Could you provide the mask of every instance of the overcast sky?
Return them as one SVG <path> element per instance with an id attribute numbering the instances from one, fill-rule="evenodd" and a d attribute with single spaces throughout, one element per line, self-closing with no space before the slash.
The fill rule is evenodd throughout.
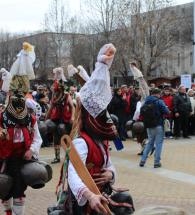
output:
<path id="1" fill-rule="evenodd" d="M 41 23 L 43 22 L 44 14 L 48 11 L 50 0 L 0 0 L 0 29 L 2 29 L 6 31 L 17 32 L 22 32 L 35 31 L 41 29 Z M 80 6 L 80 0 L 64 0 L 69 7 L 72 12 L 72 14 L 76 13 L 79 10 Z M 179 4 L 190 2 L 193 0 L 175 0 L 176 3 Z"/>

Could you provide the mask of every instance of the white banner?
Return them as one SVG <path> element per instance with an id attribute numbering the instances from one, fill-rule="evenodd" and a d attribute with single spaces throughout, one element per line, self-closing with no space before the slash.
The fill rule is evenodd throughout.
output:
<path id="1" fill-rule="evenodd" d="M 192 77 L 191 74 L 183 74 L 185 75 L 181 75 L 181 85 L 183 85 L 187 88 L 191 88 L 192 81 Z"/>

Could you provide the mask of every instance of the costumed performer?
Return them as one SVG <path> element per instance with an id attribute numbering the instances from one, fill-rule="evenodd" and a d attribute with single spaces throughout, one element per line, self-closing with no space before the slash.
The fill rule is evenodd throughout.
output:
<path id="1" fill-rule="evenodd" d="M 104 191 L 109 195 L 111 191 L 111 186 L 115 181 L 116 174 L 110 158 L 108 146 L 108 140 L 114 140 L 118 134 L 117 131 L 109 114 L 106 109 L 111 100 L 112 96 L 110 86 L 110 78 L 109 69 L 111 66 L 116 50 L 112 44 L 105 44 L 100 50 L 97 60 L 96 66 L 89 80 L 84 85 L 79 92 L 80 102 L 80 112 L 81 110 L 80 122 L 74 122 L 79 126 L 78 137 L 73 140 L 73 143 L 81 158 L 102 194 Z M 75 215 L 92 214 L 107 214 L 104 207 L 102 205 L 103 202 L 108 203 L 107 199 L 102 195 L 96 195 L 89 190 L 78 175 L 70 161 L 68 168 L 68 186 L 71 190 L 72 208 L 71 213 Z"/>
<path id="2" fill-rule="evenodd" d="M 0 104 L 5 104 L 6 102 L 6 98 L 8 98 L 8 96 L 9 88 L 12 76 L 11 76 L 10 72 L 8 72 L 5 68 L 1 68 L 0 73 L 1 77 L 0 86 L 1 91 L 0 92 Z"/>
<path id="3" fill-rule="evenodd" d="M 130 68 L 133 74 L 134 78 L 138 83 L 139 84 L 139 88 L 141 91 L 141 97 L 140 101 L 137 102 L 136 109 L 133 117 L 133 121 L 135 122 L 132 127 L 132 129 L 137 138 L 137 142 L 140 146 L 140 152 L 138 152 L 138 155 L 143 155 L 143 152 L 145 148 L 147 136 L 147 133 L 141 118 L 140 113 L 141 108 L 144 102 L 146 97 L 149 96 L 149 87 L 143 76 L 142 72 L 138 69 L 136 64 L 137 63 L 133 62 L 131 63 L 130 64 Z"/>
<path id="4" fill-rule="evenodd" d="M 40 188 L 50 179 L 46 168 L 37 163 L 38 156 L 42 141 L 38 128 L 36 117 L 28 112 L 26 104 L 25 96 L 28 91 L 29 82 L 27 74 L 25 79 L 22 75 L 17 79 L 17 75 L 13 75 L 10 85 L 9 94 L 10 94 L 8 104 L 5 110 L 0 115 L 0 198 L 4 207 L 5 215 L 24 215 L 25 193 L 24 193 L 28 186 L 35 188 Z M 18 63 L 21 64 L 26 64 L 26 61 Z M 24 83 L 25 86 L 21 85 Z"/>
<path id="5" fill-rule="evenodd" d="M 55 124 L 54 137 L 54 143 L 55 157 L 53 161 L 52 162 L 53 164 L 61 162 L 60 161 L 60 140 L 62 136 L 64 133 L 69 134 L 71 130 L 72 126 L 72 123 L 74 119 L 74 114 L 75 110 L 73 102 L 71 97 L 68 92 L 65 92 L 66 83 L 66 79 L 64 75 L 63 68 L 59 67 L 61 68 L 56 68 L 53 70 L 54 74 L 54 78 L 53 93 L 50 107 L 47 114 L 47 118 Z M 50 122 L 47 119 L 46 124 Z M 64 129 L 61 128 L 64 127 Z"/>

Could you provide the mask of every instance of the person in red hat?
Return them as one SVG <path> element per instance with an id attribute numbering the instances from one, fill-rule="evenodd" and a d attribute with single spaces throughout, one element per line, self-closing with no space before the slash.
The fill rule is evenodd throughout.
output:
<path id="1" fill-rule="evenodd" d="M 194 84 L 192 84 L 191 88 L 195 93 L 195 82 Z"/>

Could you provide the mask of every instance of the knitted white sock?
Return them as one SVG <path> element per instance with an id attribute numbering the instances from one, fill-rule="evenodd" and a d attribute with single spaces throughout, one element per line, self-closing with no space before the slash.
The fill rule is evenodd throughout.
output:
<path id="1" fill-rule="evenodd" d="M 24 213 L 25 205 L 24 207 L 25 199 L 24 197 L 20 197 L 22 198 L 13 199 L 13 205 L 12 212 L 13 210 L 13 215 L 24 215 Z"/>
<path id="2" fill-rule="evenodd" d="M 6 201 L 2 201 L 2 204 L 4 208 L 4 211 L 8 211 L 12 209 L 12 205 L 13 201 L 12 203 L 13 199 L 11 197 L 10 199 Z"/>

